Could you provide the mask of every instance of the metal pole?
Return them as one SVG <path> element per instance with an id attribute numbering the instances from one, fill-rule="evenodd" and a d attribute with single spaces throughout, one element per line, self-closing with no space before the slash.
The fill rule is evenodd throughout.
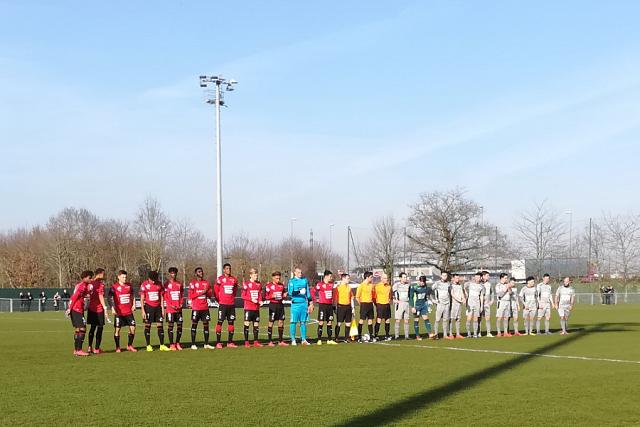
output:
<path id="1" fill-rule="evenodd" d="M 406 238 L 407 236 L 406 231 L 406 227 L 404 227 L 403 232 L 404 233 L 403 240 L 403 265 L 402 272 L 405 272 L 406 264 Z"/>
<path id="2" fill-rule="evenodd" d="M 350 236 L 351 230 L 349 225 L 347 228 L 347 264 L 346 273 L 349 274 L 350 274 Z"/>
<path id="3" fill-rule="evenodd" d="M 498 249 L 498 228 L 496 225 L 495 230 L 495 252 L 494 265 L 494 269 L 497 273 L 498 268 L 497 267 Z"/>
<path id="4" fill-rule="evenodd" d="M 222 201 L 221 178 L 221 141 L 220 118 L 220 105 L 221 97 L 220 92 L 221 90 L 220 83 L 219 80 L 216 84 L 216 98 L 215 102 L 216 112 L 216 156 L 217 178 L 217 241 L 216 250 L 217 252 L 216 275 L 222 275 L 222 249 L 223 245 L 222 226 Z"/>
<path id="5" fill-rule="evenodd" d="M 296 220 L 296 218 L 291 218 L 290 223 L 291 227 L 290 242 L 290 248 L 291 254 L 290 252 L 291 257 L 290 264 L 290 277 L 293 277 L 293 245 L 294 227 L 294 223 Z"/>
<path id="6" fill-rule="evenodd" d="M 592 218 L 589 218 L 589 239 L 588 258 L 588 274 L 590 278 L 591 276 L 591 260 L 592 240 Z"/>

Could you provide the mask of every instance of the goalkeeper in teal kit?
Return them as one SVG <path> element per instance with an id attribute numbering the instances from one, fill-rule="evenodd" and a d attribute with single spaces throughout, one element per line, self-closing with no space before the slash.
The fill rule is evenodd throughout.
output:
<path id="1" fill-rule="evenodd" d="M 308 319 L 308 315 L 314 308 L 308 280 L 302 277 L 302 272 L 300 268 L 295 268 L 294 273 L 294 277 L 289 280 L 288 285 L 288 294 L 291 299 L 291 310 L 290 331 L 291 343 L 293 346 L 297 345 L 296 340 L 296 324 L 300 323 L 301 345 L 310 345 L 306 340 L 306 328 Z"/>

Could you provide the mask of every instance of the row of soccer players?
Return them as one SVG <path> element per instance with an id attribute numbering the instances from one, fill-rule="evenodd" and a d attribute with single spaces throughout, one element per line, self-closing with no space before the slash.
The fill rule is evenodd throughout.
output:
<path id="1" fill-rule="evenodd" d="M 298 267 L 286 288 L 282 283 L 279 271 L 272 274 L 272 281 L 262 288 L 255 270 L 250 270 L 250 280 L 243 283 L 241 296 L 244 301 L 244 330 L 245 346 L 249 346 L 249 329 L 253 327 L 253 346 L 262 346 L 258 340 L 259 308 L 265 300 L 269 305 L 268 346 L 276 345 L 272 339 L 273 326 L 277 322 L 279 340 L 278 345 L 287 346 L 283 339 L 285 298 L 290 297 L 292 304 L 292 321 L 290 327 L 292 344 L 296 344 L 295 338 L 296 324 L 300 324 L 301 342 L 306 346 L 306 323 L 309 315 L 314 309 L 314 302 L 318 303 L 318 344 L 322 343 L 323 326 L 327 326 L 328 344 L 336 344 L 331 335 L 335 310 L 337 315 L 336 337 L 340 334 L 341 325 L 345 324 L 345 341 L 348 342 L 348 327 L 354 314 L 354 306 L 348 274 L 342 275 L 340 284 L 333 284 L 331 271 L 325 272 L 323 280 L 311 289 Z M 444 337 L 450 337 L 446 330 L 448 322 L 456 319 L 457 292 L 460 276 L 454 274 L 452 283 L 448 285 L 448 274 L 443 273 L 440 281 L 434 284 L 432 289 L 427 286 L 425 277 L 421 277 L 417 286 L 410 286 L 406 274 L 401 273 L 399 282 L 391 287 L 385 274 L 377 285 L 372 284 L 373 274 L 367 272 L 356 293 L 356 299 L 360 305 L 360 320 L 358 326 L 358 337 L 361 341 L 363 323 L 367 321 L 370 333 L 376 340 L 381 324 L 385 324 L 385 338 L 390 340 L 389 331 L 391 305 L 395 306 L 395 337 L 399 336 L 399 323 L 403 320 L 407 339 L 409 318 L 413 313 L 416 338 L 420 340 L 418 320 L 423 319 L 430 337 L 437 337 L 437 322 L 435 335 L 431 332 L 428 315 L 430 302 L 438 305 L 436 313 L 437 321 L 443 321 Z M 157 272 L 149 272 L 149 279 L 142 283 L 140 289 L 141 309 L 145 326 L 144 331 L 148 351 L 154 351 L 150 344 L 151 326 L 156 324 L 161 351 L 181 350 L 183 287 L 176 279 L 178 269 L 170 268 L 168 281 L 163 285 L 158 282 Z M 219 303 L 218 320 L 216 327 L 217 348 L 222 348 L 221 333 L 224 320 L 228 323 L 228 347 L 234 347 L 235 298 L 238 288 L 238 280 L 231 275 L 231 265 L 225 264 L 223 273 L 212 288 L 203 277 L 203 269 L 195 269 L 196 278 L 189 283 L 188 298 L 192 311 L 191 348 L 196 350 L 195 339 L 198 322 L 203 322 L 204 348 L 213 348 L 209 343 L 209 299 L 214 298 Z M 87 319 L 91 327 L 89 334 L 89 352 L 99 353 L 104 323 L 108 318 L 108 308 L 104 298 L 103 269 L 97 269 L 94 277 L 92 272 L 84 272 L 71 298 L 70 311 L 72 323 L 75 328 L 75 353 L 81 355 L 85 332 L 84 297 L 89 299 Z M 116 352 L 120 352 L 120 329 L 125 326 L 129 328 L 127 350 L 136 351 L 132 344 L 135 334 L 135 297 L 125 271 L 118 272 L 118 281 L 111 287 L 108 298 L 115 321 L 114 337 Z M 474 285 L 468 282 L 462 291 L 462 297 L 468 303 L 468 324 L 474 313 Z M 168 320 L 169 348 L 164 345 L 164 317 Z M 482 286 L 492 296 L 490 284 L 485 281 Z M 374 328 L 373 309 L 375 303 L 377 314 Z M 479 294 L 483 302 L 485 292 L 479 289 Z M 508 317 L 517 318 L 517 310 Z M 490 308 L 491 302 L 479 306 Z M 95 334 L 96 346 L 91 350 Z M 477 274 L 474 283 L 480 283 Z M 177 333 L 174 342 L 174 324 Z"/>
<path id="2" fill-rule="evenodd" d="M 513 319 L 514 335 L 520 335 L 518 323 L 518 313 L 521 307 L 525 328 L 525 335 L 537 335 L 533 328 L 535 322 L 537 333 L 541 333 L 540 324 L 543 318 L 545 322 L 545 334 L 550 334 L 549 325 L 552 309 L 557 309 L 560 318 L 561 334 L 567 334 L 568 320 L 575 301 L 575 290 L 571 285 L 571 280 L 568 276 L 564 278 L 562 285 L 558 287 L 554 295 L 550 282 L 550 276 L 545 274 L 541 283 L 536 285 L 534 277 L 528 276 L 526 286 L 517 291 L 516 280 L 502 272 L 499 281 L 494 287 L 489 281 L 489 272 L 483 271 L 475 274 L 472 281 L 461 284 L 461 276 L 453 274 L 450 281 L 448 273 L 442 273 L 441 279 L 433 284 L 433 302 L 436 306 L 435 321 L 435 333 L 437 337 L 438 323 L 442 322 L 445 339 L 463 338 L 460 332 L 460 318 L 462 307 L 466 305 L 466 317 L 467 337 L 480 337 L 481 321 L 484 316 L 486 327 L 486 336 L 493 337 L 491 330 L 490 315 L 492 306 L 497 300 L 496 317 L 497 336 L 511 336 L 508 327 L 509 319 Z M 456 330 L 455 337 L 453 333 L 454 322 Z"/>
<path id="3" fill-rule="evenodd" d="M 120 334 L 122 327 L 128 327 L 127 351 L 137 351 L 133 345 L 136 329 L 134 314 L 136 309 L 134 291 L 124 270 L 118 271 L 117 280 L 110 288 L 107 300 L 105 300 L 104 269 L 99 268 L 96 272 L 86 271 L 81 274 L 82 281 L 75 286 L 67 312 L 75 329 L 74 338 L 74 354 L 83 356 L 91 353 L 100 354 L 104 323 L 109 321 L 109 311 L 114 315 L 114 339 L 117 353 L 121 351 Z M 281 281 L 281 272 L 272 273 L 272 281 L 263 288 L 257 277 L 257 272 L 253 268 L 250 272 L 250 279 L 242 284 L 241 296 L 244 303 L 244 330 L 245 346 L 250 346 L 249 333 L 253 328 L 253 346 L 261 347 L 258 337 L 260 316 L 259 310 L 264 301 L 269 303 L 268 346 L 276 346 L 273 337 L 273 326 L 277 324 L 278 338 L 277 345 L 288 346 L 283 337 L 285 315 L 284 302 L 290 293 L 292 302 L 292 314 L 297 320 L 291 324 L 291 336 L 295 337 L 296 324 L 300 324 L 302 344 L 306 346 L 306 331 L 307 313 L 313 311 L 313 296 L 319 301 L 321 321 L 318 331 L 321 337 L 325 315 L 329 322 L 333 319 L 333 313 L 326 305 L 332 306 L 333 284 L 331 273 L 325 274 L 324 280 L 311 289 L 299 268 L 295 270 L 295 277 L 290 280 L 287 288 Z M 151 270 L 147 280 L 141 284 L 139 293 L 147 351 L 153 351 L 150 341 L 152 325 L 156 325 L 161 351 L 183 350 L 180 342 L 182 333 L 184 296 L 182 283 L 176 280 L 178 269 L 169 268 L 169 279 L 164 285 L 158 281 L 158 273 Z M 204 278 L 203 268 L 195 268 L 195 278 L 189 283 L 187 298 L 191 310 L 191 348 L 196 350 L 196 335 L 198 323 L 202 322 L 205 349 L 211 349 L 209 324 L 211 319 L 208 301 L 215 300 L 218 304 L 218 320 L 215 328 L 216 336 L 216 348 L 224 348 L 221 338 L 223 325 L 226 320 L 228 334 L 227 347 L 237 347 L 233 341 L 236 317 L 235 300 L 239 286 L 237 278 L 231 275 L 231 265 L 225 263 L 223 273 L 212 287 Z M 349 291 L 349 315 L 353 311 L 348 275 L 343 276 L 343 287 L 337 286 L 344 296 L 345 286 Z M 86 353 L 82 350 L 87 322 L 91 326 L 89 333 L 89 347 Z M 165 317 L 168 323 L 169 347 L 165 346 L 164 323 Z M 85 299 L 89 300 L 86 321 L 84 315 Z M 329 344 L 335 344 L 328 326 Z M 304 310 L 300 310 L 300 301 L 304 302 Z M 293 337 L 292 344 L 297 344 Z"/>

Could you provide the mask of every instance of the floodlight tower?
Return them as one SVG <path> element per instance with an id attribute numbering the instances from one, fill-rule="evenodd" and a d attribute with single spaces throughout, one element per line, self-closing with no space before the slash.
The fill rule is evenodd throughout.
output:
<path id="1" fill-rule="evenodd" d="M 217 195 L 216 199 L 217 213 L 217 246 L 216 248 L 217 268 L 216 275 L 222 275 L 222 244 L 223 240 L 222 231 L 222 208 L 221 163 L 221 143 L 220 120 L 220 108 L 224 103 L 223 91 L 233 91 L 237 81 L 230 79 L 228 80 L 219 75 L 217 76 L 200 76 L 200 87 L 211 89 L 205 91 L 205 101 L 206 103 L 215 105 L 216 115 L 216 162 L 217 182 L 216 191 Z"/>

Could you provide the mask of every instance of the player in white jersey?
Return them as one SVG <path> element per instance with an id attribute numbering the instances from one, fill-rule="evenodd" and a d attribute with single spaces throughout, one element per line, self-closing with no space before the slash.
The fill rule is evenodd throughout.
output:
<path id="1" fill-rule="evenodd" d="M 495 293 L 493 287 L 489 281 L 490 277 L 490 273 L 486 270 L 482 272 L 482 282 L 485 288 L 484 306 L 481 315 L 485 319 L 486 333 L 486 337 L 491 337 L 495 336 L 491 333 L 491 325 L 490 321 L 491 317 L 491 308 L 494 302 Z M 479 321 L 478 328 L 478 332 L 480 335 L 480 322 Z"/>
<path id="2" fill-rule="evenodd" d="M 565 277 L 561 286 L 557 290 L 555 296 L 555 302 L 560 318 L 560 322 L 562 330 L 561 335 L 565 335 L 568 334 L 568 320 L 575 301 L 575 290 L 571 285 L 571 280 L 569 277 Z"/>
<path id="3" fill-rule="evenodd" d="M 399 339 L 400 322 L 404 321 L 403 327 L 405 339 L 409 340 L 409 321 L 411 317 L 411 309 L 409 301 L 409 293 L 411 285 L 410 284 L 406 273 L 402 272 L 399 276 L 400 282 L 396 283 L 392 286 L 395 312 L 394 314 L 395 320 L 395 326 L 394 330 L 395 334 L 395 339 Z"/>
<path id="4" fill-rule="evenodd" d="M 508 322 L 510 314 L 511 296 L 512 289 L 511 285 L 508 281 L 508 275 L 505 273 L 501 273 L 499 280 L 495 287 L 495 293 L 497 301 L 496 320 L 497 336 L 499 337 L 503 336 L 501 329 L 503 325 L 504 335 L 506 337 L 512 336 L 508 331 Z"/>
<path id="5" fill-rule="evenodd" d="M 523 305 L 523 318 L 525 326 L 525 335 L 536 335 L 533 331 L 533 322 L 538 309 L 537 300 L 537 293 L 535 285 L 535 278 L 532 276 L 528 276 L 526 286 L 521 289 L 519 295 L 521 301 Z"/>
<path id="6" fill-rule="evenodd" d="M 538 297 L 538 310 L 536 322 L 536 330 L 538 334 L 541 334 L 540 326 L 541 320 L 544 316 L 545 320 L 545 334 L 547 335 L 551 334 L 549 329 L 551 313 L 551 309 L 556 307 L 553 298 L 552 288 L 550 284 L 550 274 L 544 274 L 542 282 L 537 285 L 536 289 Z"/>
<path id="7" fill-rule="evenodd" d="M 441 274 L 441 280 L 435 282 L 432 287 L 434 292 L 434 302 L 437 306 L 436 311 L 436 315 L 434 323 L 434 335 L 433 339 L 438 339 L 438 325 L 440 321 L 442 321 L 443 329 L 443 337 L 448 340 L 448 328 L 451 304 L 449 276 L 448 272 L 444 271 Z"/>
<path id="8" fill-rule="evenodd" d="M 482 273 L 478 271 L 474 276 L 473 281 L 465 283 L 464 288 L 467 298 L 466 322 L 467 332 L 467 338 L 471 337 L 478 338 L 478 321 L 482 310 L 484 306 L 484 298 L 485 288 L 481 281 Z"/>
<path id="9" fill-rule="evenodd" d="M 455 328 L 456 332 L 455 337 L 457 339 L 463 339 L 464 337 L 460 332 L 460 319 L 462 308 L 466 299 L 465 293 L 460 281 L 461 278 L 459 274 L 453 274 L 451 288 L 451 304 L 450 319 L 449 336 L 454 338 L 453 330 L 455 321 Z"/>
<path id="10" fill-rule="evenodd" d="M 516 280 L 513 276 L 512 278 L 511 276 L 509 284 L 512 290 L 511 295 L 511 312 L 510 314 L 513 321 L 513 336 L 523 336 L 519 331 L 519 315 L 520 305 L 518 296 Z"/>

